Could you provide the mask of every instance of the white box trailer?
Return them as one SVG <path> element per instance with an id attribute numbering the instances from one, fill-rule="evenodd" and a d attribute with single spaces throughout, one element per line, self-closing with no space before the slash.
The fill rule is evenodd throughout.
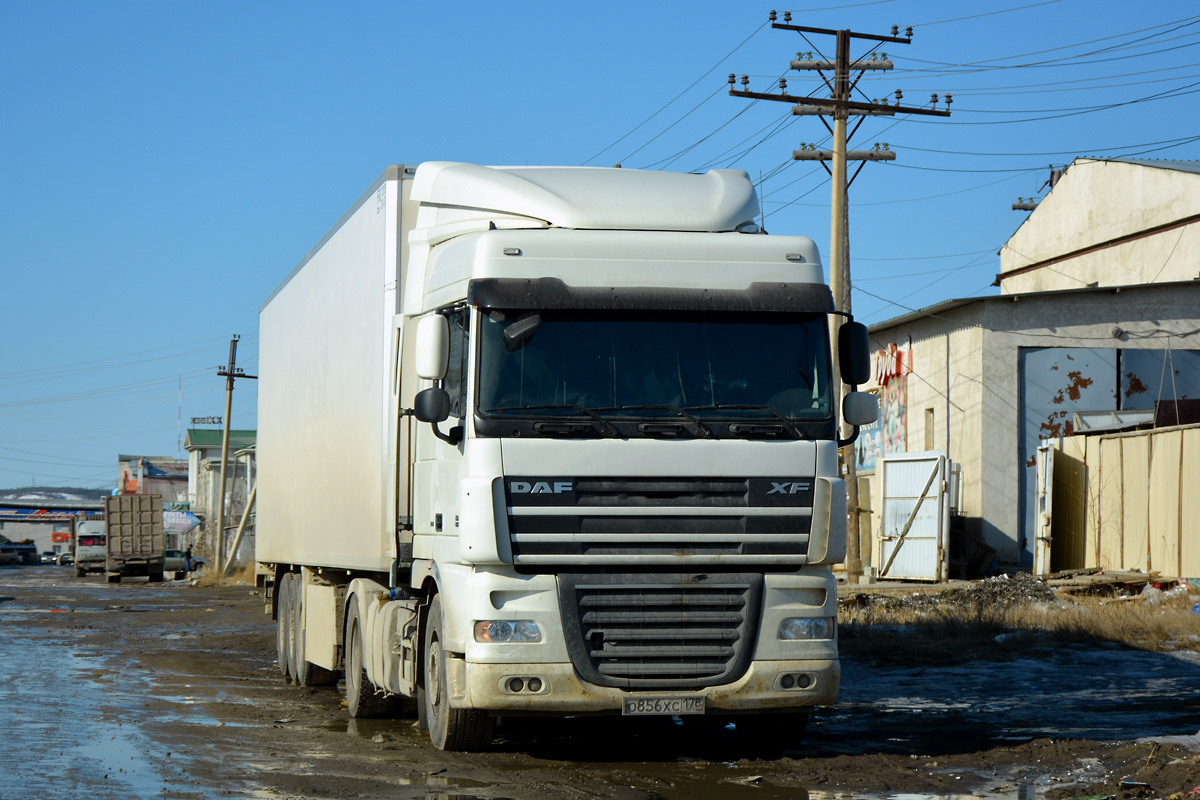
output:
<path id="1" fill-rule="evenodd" d="M 742 171 L 715 170 L 703 175 L 582 168 L 500 168 L 433 162 L 388 168 L 260 307 L 257 559 L 271 586 L 281 672 L 303 685 L 332 684 L 344 670 L 350 714 L 361 717 L 415 709 L 437 747 L 468 750 L 486 746 L 496 720 L 510 715 L 703 714 L 739 719 L 741 728 L 797 735 L 811 707 L 834 702 L 837 693 L 836 586 L 830 567 L 845 554 L 845 493 L 838 466 L 839 414 L 852 426 L 874 419 L 874 398 L 833 386 L 829 341 L 832 302 L 815 245 L 805 237 L 761 235 L 754 186 Z M 863 383 L 869 371 L 865 327 L 849 321 L 841 326 L 840 370 L 849 384 Z"/>

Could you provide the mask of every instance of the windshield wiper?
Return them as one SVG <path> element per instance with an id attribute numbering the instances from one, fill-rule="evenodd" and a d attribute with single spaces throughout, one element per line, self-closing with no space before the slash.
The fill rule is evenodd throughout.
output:
<path id="1" fill-rule="evenodd" d="M 560 410 L 573 410 L 597 422 L 603 431 L 611 437 L 619 437 L 619 433 L 611 423 L 593 411 L 579 404 L 539 404 L 536 405 L 506 406 L 487 409 L 486 413 L 490 414 L 498 412 L 515 411 Z"/>
<path id="2" fill-rule="evenodd" d="M 596 410 L 630 411 L 635 410 L 667 410 L 685 418 L 694 424 L 705 438 L 713 438 L 713 433 L 700 419 L 682 408 L 669 404 L 637 404 L 612 407 L 601 407 Z"/>
<path id="3" fill-rule="evenodd" d="M 783 427 L 796 438 L 802 438 L 801 434 L 792 421 L 768 405 L 738 404 L 719 404 L 706 406 L 689 406 L 688 409 L 693 411 L 712 410 L 752 410 L 765 411 L 781 422 Z M 731 424 L 730 429 L 733 433 L 754 432 L 754 426 L 745 427 L 735 424 Z"/>

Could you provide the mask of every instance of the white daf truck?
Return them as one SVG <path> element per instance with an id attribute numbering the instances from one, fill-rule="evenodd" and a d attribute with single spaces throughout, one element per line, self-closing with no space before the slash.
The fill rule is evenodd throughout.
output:
<path id="1" fill-rule="evenodd" d="M 865 327 L 848 320 L 839 327 L 840 369 L 851 390 L 840 408 L 830 359 L 831 299 L 816 246 L 806 237 L 763 235 L 754 186 L 742 170 L 688 174 L 588 168 L 489 168 L 459 162 L 389 167 L 260 306 L 257 560 L 272 589 L 280 671 L 302 685 L 333 684 L 344 671 L 349 713 L 359 717 L 415 711 L 437 748 L 468 750 L 487 746 L 496 720 L 516 715 L 701 715 L 734 721 L 739 729 L 799 734 L 811 708 L 835 702 L 839 682 L 834 565 L 845 557 L 846 501 L 838 460 L 840 424 L 865 425 L 878 413 L 874 397 L 853 390 L 869 373 Z"/>

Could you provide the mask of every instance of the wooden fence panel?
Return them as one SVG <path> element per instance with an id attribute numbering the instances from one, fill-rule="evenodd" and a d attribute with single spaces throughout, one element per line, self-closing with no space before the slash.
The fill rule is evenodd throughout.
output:
<path id="1" fill-rule="evenodd" d="M 1181 518 L 1178 577 L 1200 578 L 1200 428 L 1190 428 L 1182 431 L 1182 443 L 1181 466 L 1179 478 L 1181 488 L 1180 517 Z"/>
<path id="2" fill-rule="evenodd" d="M 1150 435 L 1150 459 L 1148 519 L 1149 544 L 1150 548 L 1148 570 L 1165 575 L 1177 575 L 1179 567 L 1180 521 L 1180 486 L 1179 481 L 1181 464 L 1182 430 L 1167 430 Z"/>

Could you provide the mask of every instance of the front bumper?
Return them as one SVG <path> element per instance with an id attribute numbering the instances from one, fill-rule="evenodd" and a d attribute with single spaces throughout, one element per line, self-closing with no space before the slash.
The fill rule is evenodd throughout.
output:
<path id="1" fill-rule="evenodd" d="M 746 713 L 773 710 L 800 710 L 814 706 L 831 705 L 836 701 L 840 677 L 840 666 L 838 660 L 755 661 L 739 680 L 729 684 L 692 690 L 634 691 L 593 685 L 581 681 L 570 663 L 499 664 L 493 663 L 470 663 L 458 658 L 449 658 L 447 664 L 451 706 L 458 708 L 473 708 L 512 714 L 595 714 L 620 713 L 624 698 L 642 696 L 704 696 L 707 714 Z M 805 688 L 783 688 L 785 676 L 806 676 L 811 683 Z M 509 685 L 515 677 L 521 679 L 525 686 L 522 691 L 513 692 Z M 537 679 L 541 684 L 537 692 L 528 689 L 530 679 Z"/>

